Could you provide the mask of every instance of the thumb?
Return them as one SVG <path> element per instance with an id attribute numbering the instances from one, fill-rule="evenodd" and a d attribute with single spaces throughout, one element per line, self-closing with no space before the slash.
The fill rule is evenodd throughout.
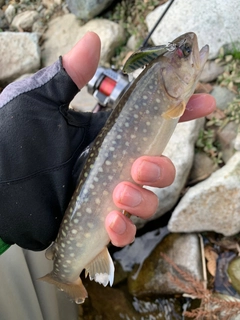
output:
<path id="1" fill-rule="evenodd" d="M 71 78 L 80 90 L 91 78 L 92 78 L 97 68 L 99 61 L 101 44 L 100 39 L 96 33 L 92 32 L 88 32 L 68 53 L 63 56 L 63 66 Z"/>

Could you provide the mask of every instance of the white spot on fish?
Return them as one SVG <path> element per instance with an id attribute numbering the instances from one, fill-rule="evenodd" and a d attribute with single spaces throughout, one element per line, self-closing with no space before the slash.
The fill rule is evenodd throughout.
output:
<path id="1" fill-rule="evenodd" d="M 158 98 L 156 98 L 156 102 L 159 103 L 162 101 Z"/>
<path id="2" fill-rule="evenodd" d="M 80 211 L 79 212 L 78 210 L 76 215 L 79 217 L 83 216 L 82 215 Z"/>
<path id="3" fill-rule="evenodd" d="M 112 164 L 111 161 L 107 160 L 106 160 L 105 164 L 109 166 L 110 165 Z"/>
<path id="4" fill-rule="evenodd" d="M 142 98 L 145 100 L 149 99 L 148 98 L 145 94 Z"/>
<path id="5" fill-rule="evenodd" d="M 82 247 L 82 243 L 78 242 L 76 243 L 76 247 L 80 247 L 78 248 Z"/>
<path id="6" fill-rule="evenodd" d="M 118 136 L 115 138 L 120 139 L 122 138 L 121 135 L 116 135 Z"/>
<path id="7" fill-rule="evenodd" d="M 125 127 L 129 127 L 129 123 L 127 121 L 125 124 Z"/>
<path id="8" fill-rule="evenodd" d="M 61 247 L 64 248 L 65 248 L 65 243 L 61 243 Z"/>
<path id="9" fill-rule="evenodd" d="M 91 208 L 87 207 L 86 210 L 87 213 L 91 214 L 92 212 Z"/>
<path id="10" fill-rule="evenodd" d="M 91 234 L 90 233 L 86 233 L 83 235 L 87 238 L 90 238 L 91 236 Z"/>
<path id="11" fill-rule="evenodd" d="M 99 198 L 96 198 L 95 201 L 95 202 L 98 206 L 101 202 Z"/>
<path id="12" fill-rule="evenodd" d="M 90 222 L 88 222 L 87 225 L 90 229 L 93 228 L 94 224 Z"/>
<path id="13" fill-rule="evenodd" d="M 109 175 L 108 178 L 111 182 L 113 178 L 113 176 Z"/>
<path id="14" fill-rule="evenodd" d="M 135 139 L 136 137 L 137 136 L 132 134 L 130 137 L 132 138 L 130 139 Z"/>
<path id="15" fill-rule="evenodd" d="M 151 123 L 148 121 L 146 123 L 147 126 L 150 126 Z"/>
<path id="16" fill-rule="evenodd" d="M 137 119 L 138 118 L 138 114 L 134 114 L 134 118 Z"/>
<path id="17" fill-rule="evenodd" d="M 76 229 L 72 229 L 71 232 L 73 234 L 77 234 L 77 230 Z"/>
<path id="18" fill-rule="evenodd" d="M 96 183 L 97 182 L 99 181 L 98 177 L 95 176 L 93 179 Z"/>
<path id="19" fill-rule="evenodd" d="M 65 234 L 64 230 L 61 231 L 63 236 L 66 237 L 66 232 Z"/>
<path id="20" fill-rule="evenodd" d="M 104 190 L 103 193 L 104 196 L 108 195 L 110 193 L 108 191 Z"/>
<path id="21" fill-rule="evenodd" d="M 109 149 L 110 151 L 114 151 L 115 149 L 115 147 L 111 146 Z"/>
<path id="22" fill-rule="evenodd" d="M 69 256 L 73 258 L 74 256 L 75 258 L 75 254 L 74 253 L 70 253 L 70 255 Z"/>
<path id="23" fill-rule="evenodd" d="M 62 222 L 65 224 L 69 221 L 66 219 Z"/>
<path id="24" fill-rule="evenodd" d="M 125 145 L 128 146 L 130 145 L 128 141 L 126 141 Z"/>
<path id="25" fill-rule="evenodd" d="M 86 171 L 84 174 L 84 177 L 87 177 L 88 175 L 88 173 Z"/>
<path id="26" fill-rule="evenodd" d="M 71 264 L 71 260 L 66 260 L 66 263 Z"/>
<path id="27" fill-rule="evenodd" d="M 99 167 L 98 170 L 99 172 L 103 172 L 103 168 L 101 167 Z"/>
<path id="28" fill-rule="evenodd" d="M 80 223 L 79 222 L 79 219 L 76 219 L 76 218 L 72 221 L 76 224 Z"/>
<path id="29" fill-rule="evenodd" d="M 60 257 L 64 258 L 64 254 L 60 254 Z"/>

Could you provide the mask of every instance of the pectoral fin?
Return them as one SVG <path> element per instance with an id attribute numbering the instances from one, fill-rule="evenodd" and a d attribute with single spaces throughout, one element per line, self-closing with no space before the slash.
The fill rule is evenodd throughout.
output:
<path id="1" fill-rule="evenodd" d="M 56 249 L 56 245 L 57 245 L 56 243 L 52 243 L 47 249 L 45 253 L 45 257 L 49 260 L 53 260 Z"/>
<path id="2" fill-rule="evenodd" d="M 85 268 L 85 276 L 89 275 L 90 280 L 94 280 L 106 287 L 109 281 L 110 285 L 114 284 L 113 283 L 114 277 L 114 265 L 111 257 L 109 253 L 107 248 L 105 247 L 103 251 L 93 260 Z"/>
<path id="3" fill-rule="evenodd" d="M 185 110 L 186 106 L 187 105 L 183 102 L 182 101 L 179 105 L 175 106 L 170 106 L 167 110 L 167 111 L 162 114 L 162 118 L 163 117 L 166 119 L 174 119 L 178 118 L 182 116 Z"/>

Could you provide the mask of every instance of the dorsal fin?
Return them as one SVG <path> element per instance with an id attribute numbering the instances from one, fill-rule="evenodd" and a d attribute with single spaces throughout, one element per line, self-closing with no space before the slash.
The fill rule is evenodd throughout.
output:
<path id="1" fill-rule="evenodd" d="M 141 48 L 137 51 L 132 54 L 129 58 L 124 65 L 123 69 L 123 73 L 130 73 L 136 70 L 137 69 L 145 66 L 158 57 L 164 54 L 169 50 L 169 46 L 164 45 L 160 45 L 160 46 L 149 47 L 145 48 Z"/>
<path id="2" fill-rule="evenodd" d="M 90 280 L 94 280 L 104 286 L 106 286 L 108 283 L 109 282 L 111 286 L 113 284 L 114 276 L 114 265 L 111 257 L 109 253 L 107 248 L 105 247 L 101 253 L 85 267 L 85 276 L 89 275 Z"/>

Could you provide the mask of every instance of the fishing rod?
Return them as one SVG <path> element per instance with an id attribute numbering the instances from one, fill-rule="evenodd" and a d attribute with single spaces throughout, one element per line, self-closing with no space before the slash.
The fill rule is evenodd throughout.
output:
<path id="1" fill-rule="evenodd" d="M 108 108 L 114 108 L 121 97 L 131 84 L 127 76 L 120 70 L 115 70 L 111 68 L 98 67 L 94 76 L 89 82 L 87 86 L 88 92 L 96 98 L 97 102 L 96 106 L 94 108 L 93 112 L 97 112 L 102 109 L 107 107 Z M 171 0 L 170 2 L 155 24 L 149 32 L 147 36 L 144 40 L 140 49 L 142 48 L 146 48 L 149 40 L 153 33 L 164 17 L 170 8 L 174 1 L 175 0 Z"/>

